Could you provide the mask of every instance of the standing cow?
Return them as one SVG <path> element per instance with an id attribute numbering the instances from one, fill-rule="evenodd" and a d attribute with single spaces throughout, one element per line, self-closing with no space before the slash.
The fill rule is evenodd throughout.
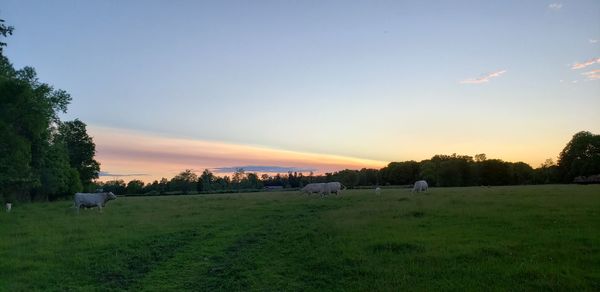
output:
<path id="1" fill-rule="evenodd" d="M 116 199 L 116 196 L 111 192 L 105 192 L 103 193 L 76 193 L 74 199 L 74 207 L 77 208 L 77 212 L 79 213 L 79 208 L 83 207 L 87 208 L 98 207 L 99 211 L 101 211 L 108 201 Z"/>
<path id="2" fill-rule="evenodd" d="M 412 192 L 426 192 L 428 189 L 428 185 L 426 181 L 424 180 L 419 180 L 414 183 L 414 188 L 413 186 Z"/>

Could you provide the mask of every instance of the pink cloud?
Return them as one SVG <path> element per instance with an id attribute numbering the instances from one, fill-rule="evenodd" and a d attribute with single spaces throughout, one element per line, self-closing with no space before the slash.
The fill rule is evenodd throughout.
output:
<path id="1" fill-rule="evenodd" d="M 475 78 L 471 78 L 460 81 L 461 84 L 478 84 L 485 83 L 489 82 L 492 78 L 494 78 L 498 77 L 507 72 L 506 70 L 498 70 L 500 71 L 493 72 L 480 77 Z"/>
<path id="2" fill-rule="evenodd" d="M 600 80 L 600 69 L 595 69 L 597 70 L 594 70 L 582 73 L 580 74 L 586 76 L 587 80 Z"/>
<path id="3" fill-rule="evenodd" d="M 597 63 L 600 63 L 600 58 L 595 58 L 591 59 L 581 63 L 576 63 L 572 65 L 571 69 L 575 70 L 576 69 L 581 69 Z"/>
<path id="4" fill-rule="evenodd" d="M 257 165 L 284 166 L 289 168 L 308 169 L 315 169 L 317 174 L 345 169 L 376 168 L 383 167 L 387 162 L 352 157 L 282 150 L 262 147 L 212 141 L 172 138 L 126 130 L 89 126 L 88 130 L 93 137 L 96 144 L 97 152 L 96 158 L 101 164 L 101 169 L 108 173 L 131 174 L 140 174 L 139 176 L 133 175 L 127 175 L 132 179 L 139 179 L 147 182 L 164 177 L 170 178 L 186 169 L 194 169 L 200 171 L 204 169 L 217 169 L 245 165 Z M 101 180 L 108 180 L 114 178 L 105 175 Z"/>

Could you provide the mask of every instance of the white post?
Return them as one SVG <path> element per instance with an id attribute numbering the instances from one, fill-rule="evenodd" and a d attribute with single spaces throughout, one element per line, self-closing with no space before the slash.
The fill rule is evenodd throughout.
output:
<path id="1" fill-rule="evenodd" d="M 10 212 L 12 207 L 12 203 L 6 203 L 6 211 L 9 212 Z"/>

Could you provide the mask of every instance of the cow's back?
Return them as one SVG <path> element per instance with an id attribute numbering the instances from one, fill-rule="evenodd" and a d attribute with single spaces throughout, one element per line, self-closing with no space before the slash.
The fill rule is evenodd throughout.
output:
<path id="1" fill-rule="evenodd" d="M 75 205 L 76 207 L 83 206 L 96 206 L 100 204 L 101 206 L 105 201 L 106 197 L 106 193 L 76 193 L 75 196 Z"/>

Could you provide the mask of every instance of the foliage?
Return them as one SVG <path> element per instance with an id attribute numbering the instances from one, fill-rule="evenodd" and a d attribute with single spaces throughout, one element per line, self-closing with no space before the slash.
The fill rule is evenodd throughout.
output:
<path id="1" fill-rule="evenodd" d="M 0 20 L 0 35 L 3 37 L 7 37 L 8 35 L 12 35 L 14 29 L 12 26 L 8 26 L 4 24 L 5 20 L 1 19 Z M 3 53 L 3 47 L 7 44 L 1 41 L 0 42 L 0 55 L 4 54 Z"/>
<path id="2" fill-rule="evenodd" d="M 112 192 L 115 194 L 120 195 L 125 193 L 126 191 L 126 183 L 122 180 L 110 180 L 112 181 L 107 181 L 103 183 L 98 184 L 98 187 L 102 189 L 105 192 Z"/>
<path id="3" fill-rule="evenodd" d="M 578 176 L 584 176 L 600 174 L 600 135 L 595 135 L 590 132 L 582 131 L 575 134 L 562 151 L 559 156 L 558 164 L 564 182 L 573 182 L 573 179 Z"/>
<path id="4" fill-rule="evenodd" d="M 72 157 L 75 153 L 72 149 L 72 140 L 64 139 L 57 127 L 68 123 L 83 124 L 83 128 L 80 134 L 85 134 L 85 124 L 78 121 L 62 123 L 58 117 L 59 113 L 66 112 L 71 96 L 63 90 L 55 89 L 51 86 L 38 80 L 36 72 L 31 66 L 16 70 L 6 57 L 1 54 L 1 49 L 7 44 L 0 42 L 0 201 L 12 201 L 50 200 L 71 196 L 74 192 L 81 191 L 82 185 L 91 181 L 90 176 L 83 172 L 79 172 Z M 13 28 L 5 25 L 3 20 L 0 20 L 0 36 L 5 37 L 12 34 Z"/>
<path id="5" fill-rule="evenodd" d="M 181 190 L 185 195 L 191 191 L 195 191 L 198 178 L 196 174 L 192 170 L 188 169 L 176 175 L 170 182 L 170 185 L 177 190 Z"/>
<path id="6" fill-rule="evenodd" d="M 94 158 L 96 152 L 95 148 L 95 144 L 92 139 L 87 133 L 86 124 L 77 119 L 62 123 L 61 123 L 58 130 L 58 139 L 64 143 L 68 151 L 70 165 L 78 171 L 81 182 L 84 187 L 90 186 L 92 180 L 98 178 L 98 174 L 100 169 L 100 165 Z"/>
<path id="7" fill-rule="evenodd" d="M 140 180 L 132 180 L 128 182 L 126 187 L 125 189 L 126 193 L 131 194 L 140 194 L 144 192 L 144 182 Z"/>

